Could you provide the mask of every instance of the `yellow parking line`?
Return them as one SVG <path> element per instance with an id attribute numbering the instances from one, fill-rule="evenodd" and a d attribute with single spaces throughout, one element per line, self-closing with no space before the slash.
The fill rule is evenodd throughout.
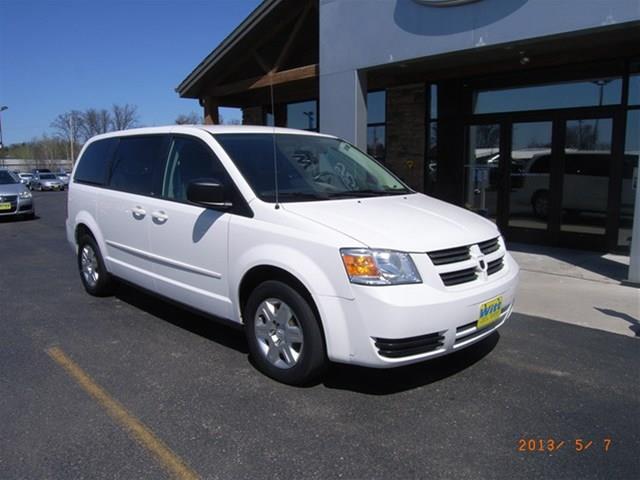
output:
<path id="1" fill-rule="evenodd" d="M 86 392 L 104 408 L 113 419 L 132 434 L 136 441 L 153 454 L 166 470 L 175 477 L 181 480 L 199 479 L 198 475 L 192 470 L 146 426 L 126 410 L 118 401 L 114 399 L 58 347 L 53 347 L 46 350 L 49 356 L 68 372 Z"/>

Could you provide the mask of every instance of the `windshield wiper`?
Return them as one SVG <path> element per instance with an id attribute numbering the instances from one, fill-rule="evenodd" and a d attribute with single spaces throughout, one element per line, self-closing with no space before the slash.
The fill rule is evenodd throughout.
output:
<path id="1" fill-rule="evenodd" d="M 312 199 L 320 200 L 324 200 L 328 199 L 328 195 L 322 195 L 317 193 L 305 192 L 279 192 L 278 196 L 279 200 L 289 200 L 289 201 L 298 199 L 303 200 Z M 275 200 L 275 197 L 272 198 Z"/>
<path id="2" fill-rule="evenodd" d="M 341 197 L 357 197 L 380 196 L 387 196 L 391 195 L 406 194 L 411 192 L 405 189 L 389 190 L 382 190 L 364 189 L 359 190 L 355 190 L 339 192 L 328 192 L 327 195 L 332 198 Z"/>

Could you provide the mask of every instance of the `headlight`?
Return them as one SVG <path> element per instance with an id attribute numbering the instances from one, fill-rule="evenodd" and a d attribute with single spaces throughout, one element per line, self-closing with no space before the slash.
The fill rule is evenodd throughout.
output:
<path id="1" fill-rule="evenodd" d="M 27 191 L 24 191 L 19 193 L 19 197 L 22 199 L 28 199 L 32 198 L 32 196 L 31 192 Z"/>
<path id="2" fill-rule="evenodd" d="M 390 285 L 422 283 L 422 280 L 411 258 L 408 253 L 386 250 L 358 249 L 341 249 L 341 255 L 347 273 L 352 283 L 368 285 Z"/>

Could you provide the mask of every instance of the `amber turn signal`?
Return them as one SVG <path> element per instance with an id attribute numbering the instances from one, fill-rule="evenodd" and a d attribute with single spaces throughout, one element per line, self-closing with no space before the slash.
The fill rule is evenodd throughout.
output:
<path id="1" fill-rule="evenodd" d="M 351 278 L 356 277 L 379 277 L 380 273 L 378 268 L 372 255 L 368 254 L 349 254 L 343 253 L 342 257 L 347 273 Z"/>

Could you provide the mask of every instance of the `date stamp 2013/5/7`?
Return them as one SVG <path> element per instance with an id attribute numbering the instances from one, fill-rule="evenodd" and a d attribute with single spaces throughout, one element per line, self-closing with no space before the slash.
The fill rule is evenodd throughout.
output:
<path id="1" fill-rule="evenodd" d="M 589 439 L 577 438 L 569 440 L 564 440 L 552 438 L 519 438 L 517 444 L 517 451 L 530 453 L 541 452 L 556 452 L 562 449 L 574 451 L 580 453 L 590 450 L 598 450 L 606 453 L 612 448 L 613 444 L 612 439 L 607 437 L 599 439 Z"/>

